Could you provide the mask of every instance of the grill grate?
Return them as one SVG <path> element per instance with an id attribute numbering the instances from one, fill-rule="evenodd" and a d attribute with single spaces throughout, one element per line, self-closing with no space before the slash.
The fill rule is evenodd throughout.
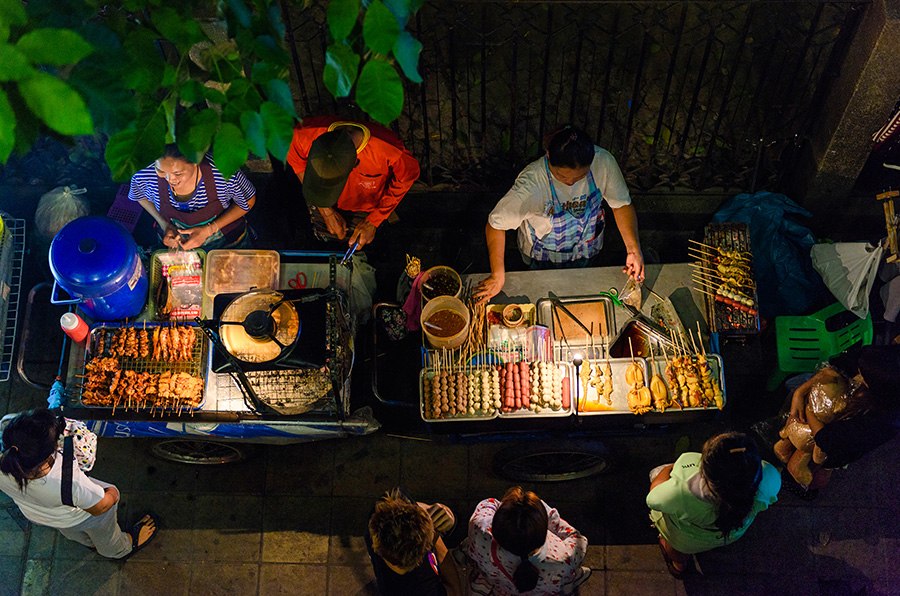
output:
<path id="1" fill-rule="evenodd" d="M 91 330 L 88 345 L 80 371 L 84 375 L 88 364 L 95 359 L 104 358 L 113 358 L 118 370 L 159 375 L 169 372 L 174 375 L 185 374 L 198 379 L 203 377 L 202 365 L 204 361 L 205 337 L 195 325 L 177 325 L 177 327 L 188 327 L 194 329 L 194 340 L 187 360 L 172 360 L 154 359 L 153 336 L 157 330 L 167 332 L 176 326 L 171 324 L 143 323 L 138 325 L 104 324 L 98 325 Z M 145 330 L 148 336 L 150 355 L 146 357 L 134 357 L 117 354 L 112 351 L 112 342 L 116 332 L 124 329 L 133 329 L 139 334 Z M 125 402 L 126 409 L 141 410 L 189 410 L 201 408 L 204 402 L 193 405 L 177 401 L 166 401 L 161 398 L 156 399 L 142 394 L 135 397 L 134 401 Z M 104 404 L 85 403 L 83 399 L 84 387 L 82 383 L 67 387 L 68 399 L 76 401 L 84 407 L 114 409 L 119 402 Z M 87 382 L 87 377 L 82 376 L 83 382 Z"/>
<path id="2" fill-rule="evenodd" d="M 760 324 L 758 313 L 750 313 L 716 300 L 713 296 L 706 294 L 707 312 L 711 330 L 715 332 L 724 332 L 744 334 L 752 334 L 759 332 Z M 709 246 L 724 250 L 746 253 L 752 259 L 751 248 L 748 225 L 740 223 L 725 223 L 706 225 L 704 236 L 704 243 Z M 701 266 L 714 270 L 717 264 L 706 254 L 700 261 Z M 748 292 L 753 301 L 752 308 L 758 311 L 758 298 L 754 285 L 752 292 Z"/>

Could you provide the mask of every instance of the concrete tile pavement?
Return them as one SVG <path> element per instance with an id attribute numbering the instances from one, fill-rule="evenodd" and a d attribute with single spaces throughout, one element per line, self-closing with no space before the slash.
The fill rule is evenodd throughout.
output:
<path id="1" fill-rule="evenodd" d="M 377 434 L 367 437 L 283 447 L 259 447 L 254 458 L 230 467 L 201 468 L 160 462 L 149 454 L 149 441 L 102 439 L 94 476 L 119 484 L 123 492 L 119 518 L 124 523 L 136 520 L 143 511 L 152 510 L 161 516 L 161 531 L 156 541 L 126 562 L 108 561 L 48 529 L 28 525 L 8 498 L 0 498 L 0 596 L 7 594 L 284 594 L 372 594 L 372 575 L 362 538 L 371 502 L 385 489 L 398 483 L 413 488 L 420 499 L 442 498 L 454 508 L 460 523 L 447 542 L 453 546 L 465 535 L 465 519 L 479 499 L 497 494 L 510 483 L 496 476 L 490 468 L 490 455 L 509 445 L 424 442 Z M 676 582 L 665 570 L 646 517 L 643 496 L 649 462 L 669 461 L 676 436 L 609 440 L 612 451 L 620 449 L 626 458 L 608 475 L 564 483 L 531 486 L 592 541 L 586 562 L 595 572 L 581 594 L 834 594 L 841 593 L 894 594 L 900 592 L 896 562 L 900 560 L 900 501 L 890 492 L 872 492 L 900 473 L 900 440 L 895 440 L 848 469 L 839 472 L 817 500 L 809 503 L 785 493 L 771 510 L 762 514 L 744 538 L 731 546 L 698 556 L 703 573 Z M 854 486 L 869 489 L 849 499 Z"/>

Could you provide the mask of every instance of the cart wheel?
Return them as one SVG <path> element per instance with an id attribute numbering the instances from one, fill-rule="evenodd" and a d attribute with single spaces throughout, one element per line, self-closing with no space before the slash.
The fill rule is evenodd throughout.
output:
<path id="1" fill-rule="evenodd" d="M 497 474 L 512 481 L 531 482 L 559 482 L 585 478 L 609 472 L 612 466 L 612 459 L 607 449 L 601 446 L 593 448 L 589 446 L 559 446 L 557 447 L 539 447 L 531 448 L 511 447 L 498 452 L 494 458 L 494 469 Z"/>
<path id="2" fill-rule="evenodd" d="M 202 465 L 213 465 L 235 463 L 246 460 L 250 453 L 248 447 L 232 443 L 203 440 L 193 440 L 173 439 L 156 442 L 151 448 L 151 453 L 155 456 L 165 460 L 180 463 Z"/>

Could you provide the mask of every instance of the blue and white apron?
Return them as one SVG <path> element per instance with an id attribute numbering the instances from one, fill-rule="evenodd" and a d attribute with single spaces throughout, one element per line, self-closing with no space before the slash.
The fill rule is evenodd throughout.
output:
<path id="1" fill-rule="evenodd" d="M 551 200 L 545 214 L 551 218 L 551 231 L 541 239 L 537 237 L 533 228 L 529 224 L 529 231 L 532 240 L 531 259 L 544 262 L 563 263 L 596 256 L 602 247 L 605 219 L 602 207 L 603 197 L 595 183 L 591 170 L 587 173 L 589 193 L 583 202 L 579 201 L 564 205 L 560 200 L 554 186 L 547 157 L 544 162 L 551 194 Z"/>

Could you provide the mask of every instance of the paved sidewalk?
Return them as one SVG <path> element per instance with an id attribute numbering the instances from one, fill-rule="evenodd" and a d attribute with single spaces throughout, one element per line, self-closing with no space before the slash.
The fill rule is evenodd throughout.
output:
<path id="1" fill-rule="evenodd" d="M 362 537 L 371 503 L 384 490 L 399 483 L 420 500 L 443 500 L 464 520 L 481 498 L 500 495 L 509 484 L 490 471 L 491 456 L 508 443 L 464 445 L 426 442 L 379 435 L 294 446 L 260 447 L 249 461 L 231 466 L 195 467 L 163 462 L 149 455 L 147 440 L 101 439 L 95 477 L 116 483 L 123 492 L 120 520 L 132 522 L 147 509 L 161 517 L 161 534 L 152 544 L 126 562 L 111 562 L 47 529 L 26 524 L 10 500 L 0 498 L 0 594 L 93 594 L 133 596 L 140 594 L 323 594 L 342 595 L 371 593 L 372 576 Z M 900 594 L 900 515 L 900 496 L 891 488 L 900 471 L 900 441 L 892 441 L 845 471 L 839 471 L 818 500 L 808 504 L 785 492 L 776 506 L 761 515 L 746 536 L 735 544 L 700 557 L 703 574 L 679 582 L 669 576 L 660 557 L 643 503 L 649 467 L 673 459 L 676 436 L 609 439 L 606 443 L 618 456 L 616 468 L 607 476 L 531 487 L 591 540 L 587 562 L 595 572 L 580 594 Z M 447 541 L 455 545 L 464 535 L 465 523 Z M 696 449 L 703 437 L 691 437 L 691 447 Z"/>

